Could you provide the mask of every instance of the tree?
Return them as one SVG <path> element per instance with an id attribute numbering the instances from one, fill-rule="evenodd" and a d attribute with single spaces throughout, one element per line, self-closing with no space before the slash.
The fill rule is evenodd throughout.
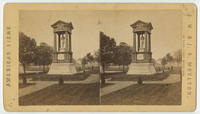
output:
<path id="1" fill-rule="evenodd" d="M 120 45 L 115 48 L 114 55 L 114 59 L 113 60 L 114 64 L 121 65 L 123 65 L 123 72 L 125 72 L 124 66 L 127 65 L 129 65 L 131 62 L 131 51 L 132 53 L 130 46 L 129 47 L 126 43 L 122 42 L 121 41 Z"/>
<path id="2" fill-rule="evenodd" d="M 81 61 L 83 72 L 85 72 L 85 66 L 87 63 L 87 58 L 85 57 L 83 57 Z"/>
<path id="3" fill-rule="evenodd" d="M 102 32 L 100 32 L 100 61 L 102 66 L 103 74 L 105 71 L 105 67 L 108 63 L 112 63 L 114 61 L 112 60 L 114 56 L 114 50 L 116 46 L 116 43 L 114 39 L 109 37 L 109 36 L 106 35 Z"/>
<path id="4" fill-rule="evenodd" d="M 100 61 L 102 68 L 103 74 L 101 74 L 101 83 L 104 84 L 105 84 L 105 68 L 108 63 L 112 63 L 113 62 L 114 50 L 116 46 L 116 43 L 114 39 L 109 37 L 109 36 L 106 35 L 102 32 L 100 32 Z"/>
<path id="5" fill-rule="evenodd" d="M 93 72 L 93 65 L 92 65 L 94 61 L 95 60 L 93 55 L 90 54 L 92 53 L 89 53 L 85 56 L 87 57 L 87 61 L 91 64 L 92 70 Z"/>
<path id="6" fill-rule="evenodd" d="M 76 59 L 72 58 L 72 63 L 77 64 L 77 63 Z"/>
<path id="7" fill-rule="evenodd" d="M 35 55 L 34 51 L 36 46 L 36 41 L 33 39 L 32 39 L 23 33 L 21 31 L 19 34 L 19 60 L 20 62 L 23 66 L 24 74 L 26 74 L 26 65 L 32 63 L 34 61 Z M 21 78 L 23 78 L 23 83 L 26 84 L 26 79 L 25 75 Z"/>
<path id="8" fill-rule="evenodd" d="M 166 63 L 167 65 L 167 61 L 166 57 L 163 57 L 161 61 L 161 63 L 164 67 L 165 68 Z"/>
<path id="9" fill-rule="evenodd" d="M 100 60 L 100 50 L 98 50 L 94 52 L 94 61 L 99 62 Z"/>
<path id="10" fill-rule="evenodd" d="M 172 57 L 170 53 L 167 53 L 166 56 L 166 61 L 169 63 L 173 61 L 173 55 Z"/>
<path id="11" fill-rule="evenodd" d="M 36 55 L 34 63 L 38 65 L 43 65 L 43 70 L 45 73 L 45 66 L 51 64 L 52 63 L 52 59 L 53 49 L 45 43 L 41 43 L 39 47 L 38 45 L 35 50 L 35 55 Z"/>
<path id="12" fill-rule="evenodd" d="M 154 65 L 158 63 L 157 62 L 153 57 L 152 60 L 151 60 Z"/>
<path id="13" fill-rule="evenodd" d="M 178 50 L 174 53 L 174 60 L 178 63 L 180 64 L 182 61 L 182 50 L 180 49 Z"/>
<path id="14" fill-rule="evenodd" d="M 34 51 L 36 46 L 36 41 L 33 39 L 32 39 L 24 34 L 25 33 L 20 32 L 19 35 L 19 60 L 22 65 L 23 65 L 24 73 L 26 73 L 26 65 L 33 62 L 35 55 Z"/>

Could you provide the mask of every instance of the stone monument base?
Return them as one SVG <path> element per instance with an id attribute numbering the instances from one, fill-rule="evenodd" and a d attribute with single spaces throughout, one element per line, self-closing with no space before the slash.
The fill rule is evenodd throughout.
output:
<path id="1" fill-rule="evenodd" d="M 151 75 L 156 74 L 156 71 L 154 66 L 153 63 L 131 63 L 129 67 L 129 69 L 127 73 L 127 75 Z"/>
<path id="2" fill-rule="evenodd" d="M 49 75 L 53 75 L 52 74 L 54 75 L 56 74 L 67 75 L 72 75 L 77 73 L 75 65 L 72 63 L 52 63 L 50 67 L 50 69 L 48 73 Z"/>

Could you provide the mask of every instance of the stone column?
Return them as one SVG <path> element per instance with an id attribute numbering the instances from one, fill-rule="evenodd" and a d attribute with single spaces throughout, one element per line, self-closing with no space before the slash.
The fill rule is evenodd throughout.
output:
<path id="1" fill-rule="evenodd" d="M 140 34 L 139 33 L 137 34 L 138 38 L 138 43 L 137 41 L 138 45 L 138 51 L 139 53 L 140 45 Z"/>
<path id="2" fill-rule="evenodd" d="M 71 33 L 69 33 L 69 45 L 70 57 L 70 63 L 72 63 L 72 50 L 71 37 Z"/>
<path id="3" fill-rule="evenodd" d="M 54 33 L 54 53 L 53 62 L 56 62 L 57 60 L 57 53 L 56 55 L 57 49 L 57 41 L 56 43 L 57 38 L 56 40 L 57 36 L 55 32 Z"/>
<path id="4" fill-rule="evenodd" d="M 65 50 L 68 51 L 69 50 L 68 45 L 69 47 L 68 40 L 68 33 L 66 31 L 65 35 L 66 41 L 66 45 Z"/>
<path id="5" fill-rule="evenodd" d="M 151 52 L 151 33 L 149 33 L 149 52 Z"/>
<path id="6" fill-rule="evenodd" d="M 72 52 L 71 45 L 72 47 L 71 40 L 71 33 L 69 33 L 69 51 Z"/>
<path id="7" fill-rule="evenodd" d="M 133 51 L 136 52 L 136 33 L 133 32 Z"/>
<path id="8" fill-rule="evenodd" d="M 60 43 L 61 42 L 60 48 L 63 48 L 64 47 L 63 40 L 64 42 L 63 38 L 64 38 L 63 34 L 60 35 L 60 41 L 61 39 Z"/>
<path id="9" fill-rule="evenodd" d="M 146 39 L 147 43 L 147 52 L 149 52 L 149 34 L 147 32 L 147 41 Z"/>
<path id="10" fill-rule="evenodd" d="M 54 52 L 58 51 L 57 50 L 57 45 L 56 42 L 57 44 L 56 39 L 56 33 L 54 31 Z"/>
<path id="11" fill-rule="evenodd" d="M 147 32 L 145 32 L 145 52 L 147 52 Z"/>
<path id="12" fill-rule="evenodd" d="M 60 51 L 61 42 L 60 39 L 60 34 L 58 34 L 58 51 Z"/>
<path id="13" fill-rule="evenodd" d="M 65 32 L 65 37 L 66 41 L 65 44 L 66 42 L 65 48 L 66 56 L 65 54 L 66 57 L 65 58 L 68 63 L 69 61 L 69 59 L 68 48 L 69 50 L 68 45 L 68 34 L 69 33 Z"/>

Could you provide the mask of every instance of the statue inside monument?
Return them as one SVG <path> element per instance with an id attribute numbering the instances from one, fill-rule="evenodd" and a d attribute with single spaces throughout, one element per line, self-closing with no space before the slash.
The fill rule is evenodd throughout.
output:
<path id="1" fill-rule="evenodd" d="M 143 34 L 140 38 L 140 43 L 139 52 L 144 52 L 145 47 L 144 43 L 145 43 Z"/>

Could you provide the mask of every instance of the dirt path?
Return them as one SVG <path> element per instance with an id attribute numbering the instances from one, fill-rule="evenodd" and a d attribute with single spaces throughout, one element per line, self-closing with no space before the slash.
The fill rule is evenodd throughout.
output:
<path id="1" fill-rule="evenodd" d="M 136 82 L 128 81 L 107 81 L 107 83 L 111 83 L 114 84 L 103 88 L 101 88 L 100 95 L 101 96 L 106 95 L 113 92 L 127 87 L 131 85 L 136 84 Z"/>

